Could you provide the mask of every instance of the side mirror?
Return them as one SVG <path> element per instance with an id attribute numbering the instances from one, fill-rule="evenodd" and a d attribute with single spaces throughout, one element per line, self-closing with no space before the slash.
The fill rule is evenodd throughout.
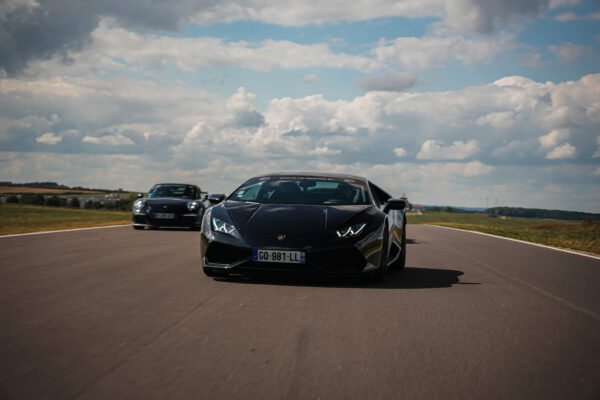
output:
<path id="1" fill-rule="evenodd" d="M 137 198 L 141 198 L 144 197 L 143 193 L 138 193 L 137 196 Z"/>
<path id="2" fill-rule="evenodd" d="M 214 205 L 219 203 L 223 201 L 225 199 L 225 195 L 223 194 L 212 194 L 208 196 L 208 201 L 212 204 Z"/>
<path id="3" fill-rule="evenodd" d="M 406 200 L 402 199 L 395 199 L 391 198 L 393 199 L 389 199 L 385 207 L 385 212 L 389 211 L 390 210 L 403 210 L 405 209 L 407 204 Z"/>

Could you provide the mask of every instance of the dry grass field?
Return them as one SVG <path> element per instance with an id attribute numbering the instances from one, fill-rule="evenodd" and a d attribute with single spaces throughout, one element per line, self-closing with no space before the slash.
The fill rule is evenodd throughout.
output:
<path id="1" fill-rule="evenodd" d="M 437 225 L 476 231 L 569 249 L 600 255 L 600 222 L 565 221 L 512 217 L 491 218 L 484 214 L 463 213 L 455 212 L 436 212 L 428 211 L 421 215 L 411 214 L 406 215 L 408 223 Z"/>

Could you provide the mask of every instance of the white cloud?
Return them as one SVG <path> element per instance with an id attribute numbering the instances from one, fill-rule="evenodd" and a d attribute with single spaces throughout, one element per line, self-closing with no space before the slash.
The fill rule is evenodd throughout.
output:
<path id="1" fill-rule="evenodd" d="M 585 46 L 578 45 L 571 43 L 564 43 L 559 45 L 550 45 L 547 47 L 549 51 L 553 53 L 564 60 L 569 63 L 574 63 L 584 55 Z"/>
<path id="2" fill-rule="evenodd" d="M 598 167 L 594 170 L 592 174 L 596 176 L 600 176 L 600 166 Z"/>
<path id="3" fill-rule="evenodd" d="M 174 65 L 186 71 L 197 71 L 207 68 L 225 66 L 234 66 L 267 72 L 277 69 L 292 70 L 312 67 L 345 68 L 368 72 L 380 67 L 376 61 L 365 57 L 333 52 L 327 43 L 319 43 L 306 45 L 284 40 L 267 39 L 257 43 L 241 41 L 237 42 L 226 42 L 219 38 L 209 37 L 171 37 L 147 34 L 143 35 L 120 28 L 111 28 L 105 19 L 93 33 L 94 47 L 88 51 L 104 54 L 115 60 L 119 60 L 147 67 L 164 68 Z"/>
<path id="4" fill-rule="evenodd" d="M 467 142 L 459 141 L 455 141 L 449 146 L 444 146 L 443 142 L 436 140 L 426 140 L 422 145 L 420 150 L 416 157 L 417 159 L 430 160 L 462 160 L 472 156 L 479 151 L 478 142 L 477 140 L 470 140 Z"/>
<path id="5" fill-rule="evenodd" d="M 411 88 L 416 84 L 418 76 L 415 72 L 406 71 L 404 72 L 387 72 L 382 74 L 361 79 L 357 83 L 357 85 L 366 91 L 402 91 Z"/>
<path id="6" fill-rule="evenodd" d="M 131 139 L 122 135 L 109 135 L 98 137 L 88 136 L 86 135 L 82 140 L 83 142 L 88 143 L 108 145 L 112 146 L 125 145 L 131 145 L 135 144 Z"/>
<path id="7" fill-rule="evenodd" d="M 10 13 L 20 8 L 25 8 L 29 11 L 39 7 L 41 5 L 35 0 L 3 0 L 0 4 L 0 18 L 1 18 Z"/>
<path id="8" fill-rule="evenodd" d="M 407 151 L 403 148 L 399 147 L 393 149 L 394 153 L 397 156 L 395 157 L 401 158 L 405 157 L 407 155 Z"/>
<path id="9" fill-rule="evenodd" d="M 598 148 L 595 153 L 594 153 L 592 157 L 595 158 L 596 158 L 600 157 L 600 134 L 596 139 L 596 144 L 598 147 Z"/>
<path id="10" fill-rule="evenodd" d="M 515 113 L 511 111 L 504 111 L 500 112 L 494 112 L 490 113 L 478 118 L 475 122 L 479 125 L 488 125 L 498 129 L 505 129 L 509 128 L 514 125 L 515 121 Z"/>
<path id="11" fill-rule="evenodd" d="M 306 83 L 318 83 L 320 80 L 319 76 L 316 74 L 307 74 L 303 76 L 302 80 Z"/>
<path id="12" fill-rule="evenodd" d="M 372 51 L 373 54 L 380 63 L 398 65 L 411 70 L 432 68 L 445 66 L 453 62 L 462 62 L 468 64 L 472 64 L 489 62 L 498 54 L 511 48 L 514 40 L 514 35 L 502 32 L 493 36 L 476 36 L 471 38 L 445 31 L 438 31 L 420 38 L 414 37 L 401 37 L 391 40 L 382 39 Z"/>
<path id="13" fill-rule="evenodd" d="M 573 12 L 567 12 L 557 15 L 552 19 L 562 22 L 569 22 L 583 20 L 600 20 L 600 12 L 582 15 L 576 14 Z"/>
<path id="14" fill-rule="evenodd" d="M 547 153 L 545 158 L 550 159 L 562 159 L 573 158 L 576 156 L 577 152 L 576 148 L 568 143 L 555 147 L 551 152 Z"/>
<path id="15" fill-rule="evenodd" d="M 330 149 L 326 146 L 322 147 L 319 147 L 314 149 L 308 152 L 310 153 L 307 153 L 311 155 L 324 156 L 341 154 L 341 150 L 337 149 Z"/>
<path id="16" fill-rule="evenodd" d="M 62 140 L 62 136 L 53 135 L 55 134 L 51 132 L 47 132 L 42 135 L 41 136 L 36 138 L 37 142 L 46 144 L 50 145 L 54 145 L 58 143 Z"/>
<path id="17" fill-rule="evenodd" d="M 413 191 L 424 199 L 436 200 L 431 190 L 423 187 L 444 180 L 452 188 L 476 197 L 478 187 L 506 182 L 522 169 L 542 187 L 552 184 L 566 185 L 567 179 L 591 185 L 592 174 L 562 173 L 579 169 L 594 152 L 600 121 L 600 75 L 591 75 L 567 83 L 537 82 L 521 77 L 507 77 L 490 84 L 440 92 L 370 92 L 349 100 L 328 100 L 322 95 L 271 99 L 263 113 L 256 110 L 260 97 L 242 87 L 225 97 L 182 85 L 159 85 L 146 81 L 111 77 L 99 78 L 70 77 L 30 80 L 0 79 L 0 108 L 8 115 L 18 115 L 13 119 L 3 117 L 0 126 L 1 146 L 20 156 L 39 149 L 34 140 L 51 130 L 63 139 L 47 149 L 60 154 L 54 157 L 52 173 L 59 175 L 58 181 L 87 179 L 86 171 L 100 183 L 109 181 L 99 173 L 111 157 L 134 157 L 138 166 L 132 167 L 120 158 L 119 165 L 130 166 L 131 175 L 145 186 L 160 178 L 197 181 L 213 190 L 227 191 L 246 178 L 261 172 L 301 169 L 357 173 L 371 177 L 391 191 Z M 21 166 L 13 160 L 3 165 L 12 180 L 52 178 L 49 171 Z M 571 147 L 581 150 L 559 164 L 562 169 L 547 170 L 557 162 L 544 156 L 564 144 L 568 138 Z M 128 184 L 129 178 L 111 173 L 115 180 L 111 186 L 143 190 L 148 188 Z M 76 161 L 98 152 L 104 153 L 106 158 L 96 157 L 98 167 Z M 545 137 L 556 145 L 541 149 L 540 137 Z M 597 195 L 577 203 L 592 208 Z M 564 129 L 572 133 L 567 138 L 551 132 Z M 74 164 L 61 167 L 60 156 Z M 561 157 L 568 156 L 568 147 L 557 151 Z M 27 107 L 27 118 L 17 113 Z M 412 155 L 418 153 L 420 161 L 414 162 Z M 534 199 L 535 192 L 525 198 Z"/>
<path id="18" fill-rule="evenodd" d="M 556 129 L 545 135 L 539 137 L 539 142 L 543 149 L 551 148 L 566 140 L 570 137 L 570 131 L 567 129 Z"/>

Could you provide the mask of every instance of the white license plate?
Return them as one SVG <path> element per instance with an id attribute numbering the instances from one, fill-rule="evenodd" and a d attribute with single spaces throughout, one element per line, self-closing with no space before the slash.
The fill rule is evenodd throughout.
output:
<path id="1" fill-rule="evenodd" d="M 261 262 L 286 263 L 292 263 L 305 264 L 305 252 L 297 251 L 274 250 L 254 249 L 253 252 L 253 260 Z"/>
<path id="2" fill-rule="evenodd" d="M 154 213 L 154 218 L 161 219 L 172 219 L 174 218 L 174 214 L 170 213 Z"/>

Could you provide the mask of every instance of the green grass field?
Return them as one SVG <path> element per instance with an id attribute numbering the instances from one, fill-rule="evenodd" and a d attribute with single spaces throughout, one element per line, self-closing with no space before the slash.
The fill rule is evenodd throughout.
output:
<path id="1" fill-rule="evenodd" d="M 79 228 L 125 224 L 131 224 L 131 212 L 117 211 L 73 209 L 58 207 L 39 206 L 11 204 L 0 204 L 0 235 Z"/>
<path id="2" fill-rule="evenodd" d="M 511 217 L 501 217 L 493 218 L 483 214 L 462 213 L 454 212 L 423 212 L 422 216 L 411 213 L 407 214 L 407 220 L 409 224 L 428 224 L 445 226 L 482 232 L 558 247 L 586 252 L 600 255 L 600 223 L 585 224 L 580 221 L 564 221 L 541 219 L 535 219 Z"/>

